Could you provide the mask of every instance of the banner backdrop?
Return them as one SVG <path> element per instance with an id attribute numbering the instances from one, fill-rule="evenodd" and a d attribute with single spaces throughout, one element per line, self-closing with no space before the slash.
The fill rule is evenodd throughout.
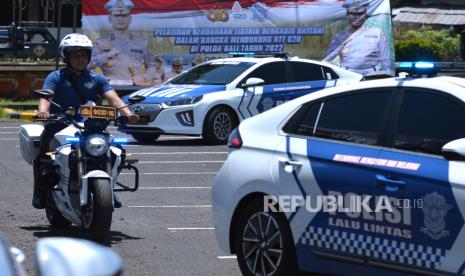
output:
<path id="1" fill-rule="evenodd" d="M 259 54 L 271 54 L 285 51 L 292 56 L 326 61 L 365 75 L 385 73 L 393 75 L 394 54 L 392 40 L 391 17 L 389 0 L 306 0 L 288 2 L 272 0 L 253 1 L 176 0 L 170 1 L 136 0 L 82 0 L 83 22 L 83 31 L 95 44 L 90 68 L 103 73 L 114 84 L 135 85 L 147 85 L 158 84 L 190 67 L 205 61 L 228 56 L 229 52 L 247 52 Z"/>

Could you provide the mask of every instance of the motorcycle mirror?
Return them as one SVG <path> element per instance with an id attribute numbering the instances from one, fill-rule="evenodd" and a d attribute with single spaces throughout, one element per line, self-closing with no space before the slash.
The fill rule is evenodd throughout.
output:
<path id="1" fill-rule="evenodd" d="M 42 89 L 38 90 L 34 90 L 34 94 L 41 98 L 48 99 L 49 99 L 53 98 L 54 94 L 54 91 L 46 89 Z"/>
<path id="2" fill-rule="evenodd" d="M 135 96 L 129 98 L 128 101 L 132 104 L 134 104 L 144 101 L 146 97 L 144 96 L 139 95 L 135 95 Z"/>

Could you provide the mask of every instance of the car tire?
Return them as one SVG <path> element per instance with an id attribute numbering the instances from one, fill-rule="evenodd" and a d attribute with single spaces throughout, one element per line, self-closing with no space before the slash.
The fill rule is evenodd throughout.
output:
<path id="1" fill-rule="evenodd" d="M 226 144 L 228 140 L 229 135 L 232 131 L 237 125 L 237 121 L 235 117 L 232 112 L 228 109 L 224 107 L 218 107 L 210 111 L 204 123 L 203 137 L 205 141 L 209 144 Z"/>
<path id="2" fill-rule="evenodd" d="M 242 273 L 249 276 L 254 275 L 272 275 L 276 276 L 287 275 L 296 275 L 298 272 L 296 255 L 296 251 L 288 221 L 282 212 L 263 212 L 264 206 L 263 199 L 252 201 L 242 212 L 236 225 L 235 234 L 235 250 L 237 255 L 237 259 Z"/>
<path id="3" fill-rule="evenodd" d="M 156 141 L 159 137 L 161 135 L 157 134 L 156 134 L 138 133 L 137 134 L 135 133 L 130 135 L 137 141 L 141 143 L 152 143 Z"/>

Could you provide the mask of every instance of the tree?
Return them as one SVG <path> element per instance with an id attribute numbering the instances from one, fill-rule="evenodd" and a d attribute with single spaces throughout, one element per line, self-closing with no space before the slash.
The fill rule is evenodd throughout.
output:
<path id="1" fill-rule="evenodd" d="M 459 37 L 452 28 L 447 28 L 439 30 L 433 30 L 431 26 L 424 25 L 417 30 L 409 30 L 398 39 L 394 44 L 396 52 L 396 60 L 401 61 L 414 61 L 418 60 L 441 61 L 453 61 L 460 60 L 460 41 Z"/>

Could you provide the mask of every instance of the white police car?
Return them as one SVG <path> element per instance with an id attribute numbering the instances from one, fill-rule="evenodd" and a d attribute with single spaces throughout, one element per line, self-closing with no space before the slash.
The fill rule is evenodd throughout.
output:
<path id="1" fill-rule="evenodd" d="M 147 99 L 142 103 L 132 106 L 133 111 L 141 116 L 144 125 L 126 125 L 119 128 L 120 131 L 131 134 L 137 140 L 144 142 L 153 141 L 158 138 L 160 134 L 174 134 L 203 135 L 204 139 L 213 144 L 225 143 L 231 131 L 244 119 L 255 115 L 292 99 L 324 88 L 343 85 L 360 81 L 363 77 L 358 74 L 327 64 L 295 57 L 289 59 L 272 57 L 263 58 L 245 57 L 214 60 L 204 63 L 189 70 L 161 85 L 138 91 L 129 96 L 142 95 Z"/>
<path id="2" fill-rule="evenodd" d="M 362 82 L 349 86 L 332 88 L 306 95 L 242 122 L 232 133 L 229 140 L 230 154 L 213 182 L 212 195 L 214 225 L 218 243 L 223 250 L 236 254 L 242 272 L 246 275 L 293 275 L 294 270 L 343 275 L 402 275 L 428 273 L 432 275 L 453 274 L 465 274 L 465 125 L 465 78 L 438 77 L 429 79 L 394 78 Z"/>

